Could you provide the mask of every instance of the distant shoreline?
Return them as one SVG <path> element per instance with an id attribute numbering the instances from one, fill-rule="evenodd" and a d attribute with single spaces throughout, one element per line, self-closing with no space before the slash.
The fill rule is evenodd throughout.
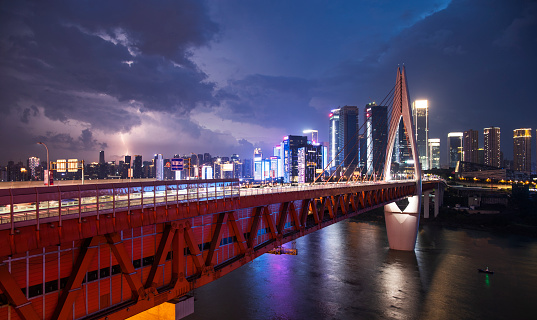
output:
<path id="1" fill-rule="evenodd" d="M 422 216 L 420 218 L 420 225 L 424 225 L 437 226 L 447 228 L 453 228 L 483 231 L 500 234 L 509 235 L 516 235 L 534 238 L 537 238 L 537 225 L 530 224 L 517 221 L 517 215 L 505 213 L 497 214 L 489 214 L 485 215 L 479 214 L 471 214 L 463 213 L 452 210 L 443 207 L 438 217 L 434 217 L 426 219 Z M 366 222 L 385 223 L 383 208 L 379 208 L 363 213 L 350 219 L 359 222 L 361 221 Z"/>

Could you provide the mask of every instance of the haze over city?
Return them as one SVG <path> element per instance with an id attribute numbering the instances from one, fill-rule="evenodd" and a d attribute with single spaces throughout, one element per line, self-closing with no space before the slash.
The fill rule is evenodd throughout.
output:
<path id="1" fill-rule="evenodd" d="M 0 163 L 23 160 L 31 156 L 44 157 L 44 150 L 35 142 L 43 141 L 49 146 L 52 159 L 77 157 L 97 162 L 99 150 L 105 150 L 108 160 L 118 160 L 127 154 L 149 156 L 159 152 L 165 155 L 209 152 L 214 155 L 238 154 L 250 158 L 255 146 L 268 151 L 286 135 L 299 134 L 305 129 L 318 129 L 320 141 L 328 141 L 328 114 L 331 109 L 346 105 L 355 105 L 362 109 L 367 102 L 382 100 L 394 85 L 396 67 L 404 63 L 407 69 L 411 99 L 428 99 L 430 109 L 429 137 L 446 141 L 448 132 L 472 129 L 482 132 L 485 127 L 496 126 L 502 129 L 502 150 L 507 158 L 512 158 L 512 129 L 528 127 L 536 129 L 535 97 L 537 62 L 537 3 L 533 1 L 332 1 L 328 3 L 320 1 L 199 1 L 147 2 L 140 1 L 108 2 L 30 1 L 2 2 L 0 14 L 1 33 L 0 78 Z"/>

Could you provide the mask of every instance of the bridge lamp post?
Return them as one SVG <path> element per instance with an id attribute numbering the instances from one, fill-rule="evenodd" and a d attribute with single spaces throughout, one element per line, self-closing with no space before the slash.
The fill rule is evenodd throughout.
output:
<path id="1" fill-rule="evenodd" d="M 45 143 L 41 142 L 37 142 L 37 144 L 43 145 L 46 149 L 47 155 L 47 180 L 49 181 L 46 181 L 47 186 L 50 186 L 50 181 L 49 160 L 49 152 L 48 148 Z"/>

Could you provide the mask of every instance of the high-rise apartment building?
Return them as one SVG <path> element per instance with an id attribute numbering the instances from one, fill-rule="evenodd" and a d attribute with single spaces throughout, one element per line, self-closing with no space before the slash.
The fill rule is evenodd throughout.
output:
<path id="1" fill-rule="evenodd" d="M 533 129 L 527 128 L 523 129 L 515 129 L 513 133 L 513 139 L 514 147 L 513 151 L 514 169 L 516 171 L 531 173 L 531 130 Z"/>
<path id="2" fill-rule="evenodd" d="M 366 164 L 367 168 L 367 174 L 382 174 L 385 162 L 385 154 L 387 146 L 387 106 L 377 106 L 374 102 L 366 105 L 365 108 L 365 122 L 366 120 L 365 138 L 367 158 Z"/>
<path id="3" fill-rule="evenodd" d="M 449 132 L 448 135 L 448 166 L 451 168 L 455 168 L 458 162 L 462 160 L 463 142 L 463 132 Z"/>
<path id="4" fill-rule="evenodd" d="M 428 151 L 428 100 L 415 100 L 412 105 L 412 111 L 413 119 L 415 127 L 415 132 L 417 147 L 419 158 L 420 163 L 423 170 L 429 170 Z"/>
<path id="5" fill-rule="evenodd" d="M 467 130 L 469 131 L 464 131 L 463 136 L 463 161 L 475 163 L 479 163 L 479 156 L 478 152 L 479 148 L 478 139 L 478 131 L 472 130 Z"/>
<path id="6" fill-rule="evenodd" d="M 484 128 L 484 164 L 490 166 L 499 167 L 501 166 L 500 141 L 500 128 L 496 127 Z"/>
<path id="7" fill-rule="evenodd" d="M 99 153 L 99 164 L 105 164 L 105 159 L 104 150 L 101 150 Z"/>
<path id="8" fill-rule="evenodd" d="M 439 169 L 440 167 L 440 140 L 439 138 L 435 138 L 433 139 L 428 139 L 428 141 L 429 169 Z"/>

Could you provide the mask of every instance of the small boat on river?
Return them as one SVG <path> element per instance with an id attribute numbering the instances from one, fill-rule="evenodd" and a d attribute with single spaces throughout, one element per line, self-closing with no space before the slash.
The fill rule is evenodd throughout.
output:
<path id="1" fill-rule="evenodd" d="M 493 274 L 494 274 L 494 271 L 490 270 L 489 270 L 488 266 L 486 269 L 478 269 L 478 272 L 482 273 Z"/>

